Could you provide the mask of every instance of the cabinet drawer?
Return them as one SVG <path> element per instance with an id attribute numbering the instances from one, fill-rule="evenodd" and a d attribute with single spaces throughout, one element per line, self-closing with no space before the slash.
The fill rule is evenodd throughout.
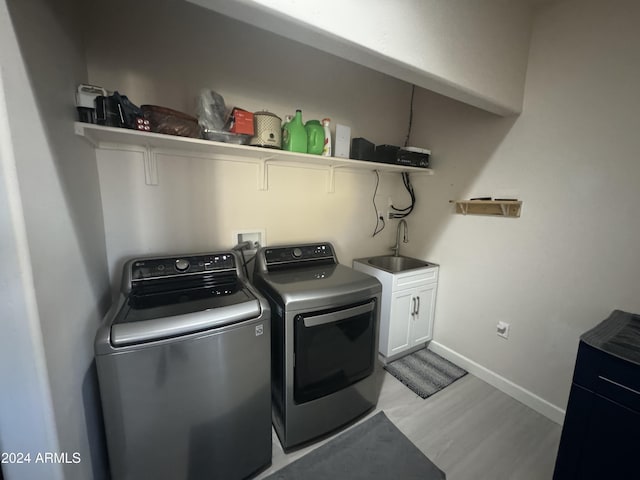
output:
<path id="1" fill-rule="evenodd" d="M 574 374 L 574 382 L 592 391 L 598 392 L 598 388 L 614 385 L 620 385 L 625 387 L 629 390 L 640 392 L 640 375 L 638 375 L 639 370 L 637 364 L 625 360 L 607 352 L 593 347 L 582 341 L 580 341 Z"/>
<path id="2" fill-rule="evenodd" d="M 579 347 L 574 376 L 575 383 L 601 396 L 616 402 L 636 412 L 640 412 L 640 376 L 637 364 L 622 359 L 605 351 L 595 348 L 581 341 Z"/>
<path id="3" fill-rule="evenodd" d="M 431 269 L 418 270 L 414 272 L 408 272 L 400 275 L 396 275 L 394 279 L 393 288 L 394 290 L 412 287 L 420 284 L 436 282 L 438 278 L 438 268 L 429 268 Z"/>

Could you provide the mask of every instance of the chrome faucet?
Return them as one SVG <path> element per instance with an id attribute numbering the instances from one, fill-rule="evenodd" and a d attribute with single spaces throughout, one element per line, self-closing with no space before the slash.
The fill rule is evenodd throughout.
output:
<path id="1" fill-rule="evenodd" d="M 400 246 L 400 233 L 402 225 L 404 225 L 404 232 L 403 243 L 408 243 L 408 227 L 406 221 L 402 218 L 398 224 L 396 237 L 396 241 L 395 245 L 391 248 L 394 252 L 394 256 L 399 256 Z"/>

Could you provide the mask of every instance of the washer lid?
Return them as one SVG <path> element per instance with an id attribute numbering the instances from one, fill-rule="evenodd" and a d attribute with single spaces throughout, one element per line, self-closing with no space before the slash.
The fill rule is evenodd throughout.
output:
<path id="1" fill-rule="evenodd" d="M 154 294 L 137 295 L 132 291 L 125 303 L 112 322 L 110 343 L 116 347 L 124 346 L 184 335 L 213 328 L 217 328 L 241 321 L 258 317 L 262 310 L 259 300 L 238 281 L 233 285 L 203 288 Z"/>

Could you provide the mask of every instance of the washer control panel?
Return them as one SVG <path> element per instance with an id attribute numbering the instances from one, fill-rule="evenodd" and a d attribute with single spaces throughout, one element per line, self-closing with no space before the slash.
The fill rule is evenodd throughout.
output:
<path id="1" fill-rule="evenodd" d="M 193 255 L 186 256 L 161 258 L 143 259 L 133 261 L 131 265 L 131 277 L 132 281 L 175 276 L 189 274 L 211 272 L 213 273 L 222 271 L 235 270 L 236 266 L 235 258 L 232 253 L 221 253 L 217 254 Z"/>
<path id="2" fill-rule="evenodd" d="M 318 244 L 309 244 L 303 245 L 268 248 L 264 250 L 264 259 L 267 266 L 287 264 L 292 265 L 298 264 L 302 265 L 311 262 L 316 263 L 320 262 L 328 264 L 338 264 L 331 244 L 327 243 L 320 243 Z"/>

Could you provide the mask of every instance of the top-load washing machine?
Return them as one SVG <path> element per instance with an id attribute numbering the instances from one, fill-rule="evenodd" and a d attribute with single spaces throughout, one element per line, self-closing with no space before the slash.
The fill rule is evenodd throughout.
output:
<path id="1" fill-rule="evenodd" d="M 95 352 L 112 480 L 178 480 L 243 479 L 271 463 L 270 323 L 268 302 L 246 281 L 239 258 L 233 252 L 134 259 L 125 264 L 120 298 L 105 318 L 95 338 Z"/>
<path id="2" fill-rule="evenodd" d="M 273 423 L 281 443 L 285 450 L 308 442 L 344 426 L 371 410 L 377 403 L 381 382 L 377 352 L 381 286 L 376 278 L 339 264 L 332 244 L 326 243 L 266 247 L 257 252 L 253 283 L 268 300 L 272 310 L 272 379 Z"/>

